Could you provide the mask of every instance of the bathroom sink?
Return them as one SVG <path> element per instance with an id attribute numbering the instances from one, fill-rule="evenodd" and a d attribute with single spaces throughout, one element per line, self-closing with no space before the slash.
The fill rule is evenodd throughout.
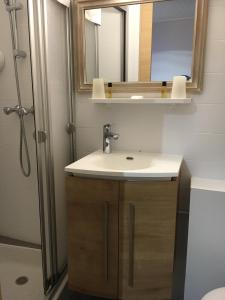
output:
<path id="1" fill-rule="evenodd" d="M 106 154 L 101 151 L 96 151 L 73 163 L 65 167 L 65 171 L 72 173 L 75 175 L 91 176 L 100 177 L 105 177 L 109 178 L 113 177 L 120 178 L 144 178 L 177 177 L 179 174 L 179 172 L 182 161 L 182 156 L 177 155 L 155 154 L 143 152 L 113 152 L 109 154 Z"/>

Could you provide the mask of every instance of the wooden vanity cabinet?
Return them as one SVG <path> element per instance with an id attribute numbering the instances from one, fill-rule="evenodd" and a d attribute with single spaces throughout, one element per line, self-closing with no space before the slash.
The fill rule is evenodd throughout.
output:
<path id="1" fill-rule="evenodd" d="M 111 299 L 134 300 L 171 300 L 174 257 L 175 236 L 178 190 L 178 179 L 161 181 L 120 181 L 82 178 L 67 176 L 68 219 L 69 241 L 69 287 L 75 291 Z"/>
<path id="2" fill-rule="evenodd" d="M 171 299 L 172 291 L 172 282 L 174 258 L 177 200 L 177 181 L 150 181 L 146 182 L 125 182 L 121 184 L 119 208 L 119 291 L 119 299 L 132 300 L 160 300 Z"/>
<path id="3" fill-rule="evenodd" d="M 66 186 L 68 206 L 68 239 L 69 245 L 68 249 L 69 253 L 68 274 L 69 272 L 69 289 L 86 294 L 115 299 L 117 298 L 118 282 L 118 213 L 119 191 L 119 181 L 114 181 L 79 178 L 78 177 L 68 176 L 66 182 Z"/>

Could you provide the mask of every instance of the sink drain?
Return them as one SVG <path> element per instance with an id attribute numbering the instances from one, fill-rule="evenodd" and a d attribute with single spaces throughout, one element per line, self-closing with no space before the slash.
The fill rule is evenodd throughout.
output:
<path id="1" fill-rule="evenodd" d="M 132 157 L 126 157 L 127 160 L 134 160 L 134 158 Z"/>
<path id="2" fill-rule="evenodd" d="M 29 281 L 28 277 L 24 276 L 20 276 L 22 277 L 18 277 L 15 282 L 17 285 L 24 285 Z"/>

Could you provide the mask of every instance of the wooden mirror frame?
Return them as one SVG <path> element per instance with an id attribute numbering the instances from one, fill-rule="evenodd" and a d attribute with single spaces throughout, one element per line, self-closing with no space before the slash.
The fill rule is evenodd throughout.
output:
<path id="1" fill-rule="evenodd" d="M 75 27 L 74 34 L 74 46 L 75 60 L 74 64 L 75 68 L 75 75 L 76 81 L 75 85 L 78 92 L 86 92 L 92 90 L 92 84 L 84 82 L 86 72 L 85 68 L 85 42 L 84 38 L 85 32 L 85 10 L 90 9 L 106 7 L 111 7 L 117 5 L 121 5 L 140 4 L 167 1 L 171 1 L 169 0 L 116 0 L 73 0 L 73 26 Z M 196 0 L 196 12 L 193 41 L 193 47 L 192 76 L 192 81 L 187 83 L 187 90 L 193 92 L 198 92 L 202 91 L 203 81 L 204 59 L 207 23 L 208 9 L 208 0 Z M 156 82 L 127 82 L 113 83 L 113 92 L 124 93 L 122 92 L 132 93 L 136 92 L 143 93 L 158 92 L 161 88 L 161 82 L 154 81 Z M 168 87 L 171 88 L 173 82 L 168 82 Z"/>

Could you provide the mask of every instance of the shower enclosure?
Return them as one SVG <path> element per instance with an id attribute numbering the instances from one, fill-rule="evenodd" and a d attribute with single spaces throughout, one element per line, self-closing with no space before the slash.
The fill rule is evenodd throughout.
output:
<path id="1" fill-rule="evenodd" d="M 60 280 L 66 272 L 67 256 L 66 242 L 66 213 L 64 189 L 64 166 L 75 160 L 74 144 L 75 138 L 73 112 L 73 89 L 71 43 L 71 15 L 70 8 L 54 0 L 0 0 L 0 50 L 5 58 L 5 65 L 0 74 L 0 179 L 0 271 L 5 267 L 4 272 L 0 273 L 0 282 L 3 300 L 19 299 L 28 300 L 27 291 L 19 296 L 16 291 L 18 284 L 22 283 L 26 290 L 26 282 L 30 289 L 33 282 L 41 282 L 39 287 L 34 286 L 34 290 L 42 289 L 41 293 L 35 296 L 33 291 L 32 300 L 42 299 L 40 295 L 50 295 Z M 9 270 L 14 270 L 8 279 L 6 275 Z M 21 268 L 17 269 L 19 261 Z M 15 294 L 10 294 L 15 289 Z"/>

